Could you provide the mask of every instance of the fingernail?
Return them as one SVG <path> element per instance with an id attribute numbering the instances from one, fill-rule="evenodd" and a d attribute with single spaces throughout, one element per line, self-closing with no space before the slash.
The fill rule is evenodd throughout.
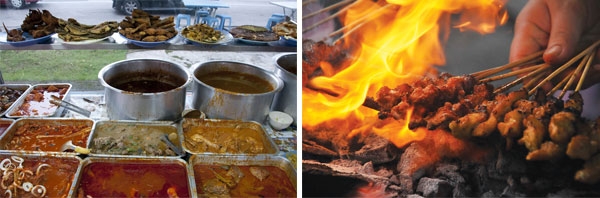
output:
<path id="1" fill-rule="evenodd" d="M 555 45 L 549 48 L 548 48 L 544 54 L 546 56 L 550 56 L 547 58 L 552 59 L 556 59 L 556 57 L 558 57 L 562 51 L 562 47 L 558 45 Z"/>

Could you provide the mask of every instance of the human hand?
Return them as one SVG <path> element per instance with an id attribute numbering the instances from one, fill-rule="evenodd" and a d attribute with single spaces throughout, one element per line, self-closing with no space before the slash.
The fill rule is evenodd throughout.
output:
<path id="1" fill-rule="evenodd" d="M 509 62 L 513 62 L 541 50 L 545 49 L 543 56 L 545 62 L 555 66 L 565 63 L 574 56 L 582 49 L 588 46 L 595 41 L 600 40 L 600 1 L 592 0 L 530 0 L 522 10 L 516 20 L 514 29 L 515 33 L 510 50 Z M 596 55 L 594 63 L 588 73 L 584 87 L 600 82 L 600 50 Z"/>

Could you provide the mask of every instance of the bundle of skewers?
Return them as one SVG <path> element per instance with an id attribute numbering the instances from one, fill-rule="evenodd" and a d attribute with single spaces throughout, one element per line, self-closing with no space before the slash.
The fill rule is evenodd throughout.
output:
<path id="1" fill-rule="evenodd" d="M 600 182 L 600 117 L 596 120 L 587 120 L 581 116 L 583 108 L 583 99 L 579 93 L 595 56 L 600 41 L 594 43 L 561 66 L 555 68 L 542 61 L 543 50 L 513 63 L 462 76 L 453 76 L 446 73 L 436 77 L 425 77 L 418 81 L 399 85 L 395 88 L 383 87 L 379 89 L 375 97 L 367 98 L 363 106 L 378 110 L 380 119 L 391 117 L 397 120 L 405 120 L 410 111 L 409 128 L 427 127 L 429 129 L 442 129 L 450 132 L 456 137 L 466 139 L 484 139 L 497 133 L 506 140 L 506 149 L 511 149 L 515 143 L 524 146 L 529 152 L 525 159 L 532 161 L 553 161 L 567 157 L 574 160 L 585 160 L 583 168 L 575 173 L 574 180 L 584 183 L 593 184 Z M 567 77 L 560 81 L 549 91 L 540 88 L 545 84 L 567 72 Z M 496 88 L 488 83 L 516 76 L 516 79 Z M 566 101 L 561 100 L 568 90 L 572 88 L 575 82 L 576 86 Z M 520 89 L 513 91 L 508 90 L 522 84 Z M 553 96 L 557 93 L 558 97 Z"/>

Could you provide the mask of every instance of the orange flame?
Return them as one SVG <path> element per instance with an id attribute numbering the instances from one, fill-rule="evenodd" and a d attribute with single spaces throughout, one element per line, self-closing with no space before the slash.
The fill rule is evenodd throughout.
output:
<path id="1" fill-rule="evenodd" d="M 363 123 L 354 124 L 361 128 L 337 129 L 351 132 L 349 136 L 359 133 L 374 132 L 391 140 L 400 147 L 415 140 L 420 140 L 425 136 L 408 130 L 407 123 L 402 123 L 395 120 L 378 120 L 376 111 L 361 106 L 367 96 L 374 96 L 379 88 L 383 86 L 395 87 L 400 84 L 410 82 L 427 74 L 437 74 L 432 66 L 446 64 L 441 42 L 447 39 L 451 20 L 458 15 L 458 20 L 454 27 L 464 30 L 475 30 L 481 33 L 493 33 L 495 25 L 504 23 L 507 19 L 507 14 L 503 7 L 505 2 L 501 0 L 429 0 L 425 1 L 413 0 L 395 0 L 381 1 L 359 0 L 351 5 L 343 19 L 346 37 L 344 43 L 353 48 L 355 61 L 336 74 L 327 69 L 332 67 L 326 64 L 321 65 L 327 75 L 313 78 L 308 83 L 314 90 L 304 88 L 302 97 L 303 107 L 303 128 L 310 129 L 323 124 L 331 125 L 346 120 L 359 120 Z M 442 29 L 446 35 L 440 37 Z M 315 90 L 326 90 L 329 94 Z"/>

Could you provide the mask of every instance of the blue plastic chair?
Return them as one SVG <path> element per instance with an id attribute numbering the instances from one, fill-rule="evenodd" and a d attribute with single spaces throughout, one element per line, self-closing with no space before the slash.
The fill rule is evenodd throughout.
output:
<path id="1" fill-rule="evenodd" d="M 205 10 L 199 10 L 195 12 L 195 24 L 199 24 L 202 23 L 203 19 L 204 18 L 209 16 L 209 11 Z"/>
<path id="2" fill-rule="evenodd" d="M 202 18 L 202 23 L 204 23 L 216 29 L 220 28 L 219 27 L 219 19 L 215 17 L 209 16 L 205 17 Z"/>
<path id="3" fill-rule="evenodd" d="M 219 28 L 219 29 L 223 30 L 225 27 L 225 21 L 228 20 L 228 22 L 229 22 L 227 27 L 228 27 L 229 30 L 231 27 L 232 20 L 231 16 L 223 14 L 217 14 L 216 16 L 219 20 L 220 21 Z"/>
<path id="4" fill-rule="evenodd" d="M 270 30 L 272 29 L 270 28 L 278 23 L 282 23 L 281 22 L 285 21 L 285 15 L 280 13 L 274 13 L 269 19 L 267 23 L 266 27 L 269 31 Z"/>
<path id="5" fill-rule="evenodd" d="M 186 25 L 187 26 L 192 25 L 191 20 L 191 16 L 188 14 L 179 14 L 176 16 L 175 23 L 175 28 L 178 30 L 183 29 L 181 28 L 185 27 L 185 26 L 181 26 L 181 20 L 186 20 Z"/>

